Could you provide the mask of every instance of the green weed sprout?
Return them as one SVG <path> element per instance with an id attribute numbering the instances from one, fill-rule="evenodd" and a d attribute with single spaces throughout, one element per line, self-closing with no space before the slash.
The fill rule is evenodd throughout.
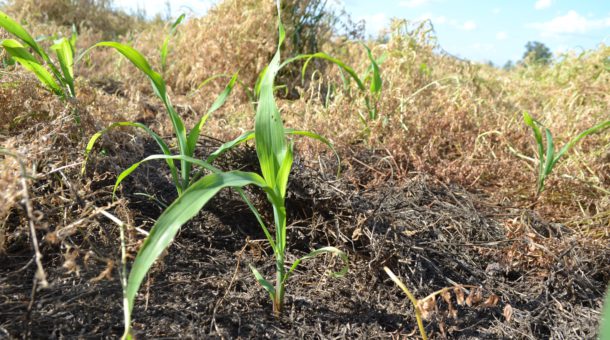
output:
<path id="1" fill-rule="evenodd" d="M 170 170 L 173 182 L 178 194 L 181 195 L 191 183 L 191 163 L 186 159 L 193 156 L 200 133 L 209 116 L 223 105 L 230 94 L 237 78 L 237 74 L 233 75 L 230 81 L 205 114 L 199 120 L 187 134 L 187 132 L 183 121 L 174 108 L 167 93 L 166 84 L 162 76 L 154 71 L 144 56 L 132 47 L 116 42 L 107 41 L 98 43 L 88 49 L 85 53 L 96 47 L 111 47 L 130 61 L 150 79 L 154 92 L 162 101 L 169 115 L 178 144 L 179 154 L 182 158 L 165 158 Z M 115 127 L 128 126 L 142 129 L 152 137 L 166 156 L 173 156 L 167 142 L 145 125 L 137 122 L 117 122 L 93 135 L 86 146 L 85 155 L 85 162 L 82 169 L 84 173 L 87 158 L 94 146 L 97 139 Z M 139 161 L 120 174 L 114 187 L 115 191 L 122 180 L 140 165 Z M 161 58 L 164 65 L 167 52 L 167 38 L 162 49 Z M 180 169 L 174 164 L 175 159 L 180 159 Z M 179 23 L 183 19 L 183 15 L 175 22 Z"/>
<path id="2" fill-rule="evenodd" d="M 55 54 L 59 67 L 54 64 L 49 55 L 24 28 L 12 19 L 5 13 L 0 10 L 0 26 L 19 39 L 5 39 L 0 42 L 1 46 L 5 49 L 10 57 L 36 76 L 45 87 L 62 99 L 73 98 L 75 95 L 73 66 L 74 62 L 75 47 L 77 35 L 74 25 L 70 38 L 62 38 L 55 40 L 53 44 L 50 48 Z M 27 47 L 31 48 L 34 54 L 30 53 Z"/>
<path id="3" fill-rule="evenodd" d="M 588 135 L 595 133 L 604 129 L 610 127 L 610 120 L 596 125 L 584 131 L 572 139 L 566 144 L 556 153 L 552 134 L 549 129 L 545 127 L 538 121 L 532 118 L 527 111 L 523 111 L 523 116 L 524 122 L 532 129 L 537 146 L 539 167 L 537 181 L 537 195 L 539 195 L 544 189 L 546 179 L 562 156 L 579 141 Z M 543 141 L 543 137 L 539 126 L 543 126 L 545 131 L 546 147 Z"/>

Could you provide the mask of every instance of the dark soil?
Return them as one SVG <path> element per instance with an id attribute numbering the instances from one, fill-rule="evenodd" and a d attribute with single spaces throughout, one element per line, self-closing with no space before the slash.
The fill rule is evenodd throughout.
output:
<path id="1" fill-rule="evenodd" d="M 445 288 L 451 288 L 424 307 L 430 315 L 424 323 L 430 338 L 489 339 L 595 339 L 603 294 L 610 279 L 610 249 L 593 241 L 585 242 L 564 226 L 541 221 L 533 211 L 492 204 L 484 196 L 415 172 L 397 180 L 377 162 L 374 152 L 359 151 L 356 163 L 346 155 L 342 177 L 335 179 L 332 163 L 296 162 L 289 190 L 289 262 L 320 246 L 333 245 L 349 253 L 349 273 L 343 278 L 330 278 L 325 272 L 341 268 L 340 260 L 325 255 L 304 263 L 288 283 L 284 315 L 275 318 L 267 295 L 254 279 L 248 265 L 253 264 L 269 279 L 275 274 L 272 252 L 251 212 L 235 193 L 225 190 L 193 220 L 184 226 L 162 260 L 157 263 L 142 286 L 133 315 L 137 338 L 318 338 L 323 339 L 418 338 L 414 307 L 383 270 L 384 265 L 396 273 L 419 299 Z M 38 233 L 49 287 L 33 289 L 35 268 L 23 209 L 14 209 L 4 225 L 9 236 L 7 251 L 0 256 L 0 338 L 117 338 L 123 333 L 122 298 L 119 276 L 120 243 L 118 227 L 92 207 L 104 207 L 131 225 L 148 231 L 162 210 L 161 205 L 176 197 L 162 162 L 145 165 L 121 187 L 120 200 L 112 204 L 111 193 L 117 171 L 142 156 L 135 152 L 116 165 L 118 157 L 98 158 L 90 165 L 88 179 L 79 177 L 78 169 L 66 169 L 66 178 L 46 178 L 35 182 L 32 191 L 40 197 L 56 197 L 57 204 L 35 199 L 35 207 L 45 217 Z M 222 167 L 256 169 L 255 155 L 251 149 L 244 148 L 219 160 Z M 133 227 L 128 230 L 128 250 L 133 257 L 144 236 Z M 248 192 L 261 210 L 267 209 L 262 193 Z M 460 291 L 468 298 L 465 304 L 459 299 Z M 154 146 L 147 145 L 142 152 L 149 153 Z"/>

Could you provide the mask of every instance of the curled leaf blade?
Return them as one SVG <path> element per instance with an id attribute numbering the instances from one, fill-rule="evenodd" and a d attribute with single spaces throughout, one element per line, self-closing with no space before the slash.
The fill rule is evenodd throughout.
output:
<path id="1" fill-rule="evenodd" d="M 53 44 L 50 48 L 55 51 L 63 74 L 63 78 L 71 91 L 71 95 L 74 95 L 74 74 L 73 70 L 74 66 L 74 51 L 69 40 L 65 38 L 62 38 Z"/>
<path id="2" fill-rule="evenodd" d="M 193 154 L 196 146 L 197 141 L 199 137 L 203 126 L 210 115 L 221 107 L 225 103 L 233 88 L 237 80 L 238 73 L 235 73 L 223 91 L 219 95 L 211 106 L 208 110 L 206 114 L 200 118 L 200 119 L 190 131 L 187 137 L 188 148 L 189 150 L 188 154 L 191 155 Z"/>
<path id="3" fill-rule="evenodd" d="M 85 149 L 84 161 L 81 170 L 81 174 L 85 173 L 88 158 L 96 142 L 100 137 L 116 127 L 128 126 L 129 127 L 134 127 L 142 129 L 157 143 L 164 155 L 171 155 L 171 151 L 168 146 L 162 138 L 147 126 L 141 123 L 135 122 L 115 122 L 106 128 L 94 134 L 89 140 Z M 182 190 L 178 176 L 178 171 L 172 159 L 165 159 L 169 167 L 173 181 L 179 194 L 181 194 Z"/>
<path id="4" fill-rule="evenodd" d="M 52 75 L 48 71 L 46 68 L 37 62 L 25 59 L 19 57 L 13 56 L 13 59 L 23 66 L 25 68 L 31 72 L 36 75 L 40 82 L 54 93 L 60 97 L 64 97 L 64 92 L 60 86 L 57 83 Z"/>
<path id="5" fill-rule="evenodd" d="M 302 261 L 313 258 L 319 255 L 324 254 L 332 254 L 338 256 L 342 260 L 343 264 L 342 268 L 339 271 L 330 273 L 330 276 L 335 277 L 341 277 L 348 273 L 349 267 L 349 260 L 347 254 L 335 247 L 328 246 L 317 249 L 302 257 L 296 260 L 291 267 L 288 272 L 285 278 L 286 281 L 289 277 L 299 265 Z"/>
<path id="6" fill-rule="evenodd" d="M 168 51 L 169 42 L 171 38 L 175 33 L 177 29 L 177 28 L 180 24 L 185 18 L 186 14 L 181 14 L 175 21 L 172 25 L 170 29 L 170 31 L 164 41 L 161 50 L 161 68 L 164 72 L 166 69 L 166 63 Z"/>
<path id="7" fill-rule="evenodd" d="M 42 57 L 45 62 L 50 62 L 48 57 L 44 50 L 40 47 L 32 36 L 19 24 L 11 18 L 4 12 L 0 11 L 0 26 L 9 32 L 23 41 L 33 49 L 36 53 Z"/>
<path id="8" fill-rule="evenodd" d="M 149 269 L 173 240 L 179 229 L 200 211 L 203 206 L 222 189 L 228 187 L 235 187 L 239 188 L 248 185 L 266 186 L 264 181 L 258 174 L 238 171 L 210 174 L 195 182 L 164 211 L 152 228 L 139 251 L 133 264 L 129 277 L 126 292 L 129 308 L 129 314 L 131 314 L 136 296 L 141 284 Z"/>
<path id="9" fill-rule="evenodd" d="M 271 299 L 271 300 L 275 300 L 275 296 L 276 296 L 274 287 L 270 282 L 266 280 L 254 266 L 251 265 L 249 266 L 258 283 L 267 291 Z"/>

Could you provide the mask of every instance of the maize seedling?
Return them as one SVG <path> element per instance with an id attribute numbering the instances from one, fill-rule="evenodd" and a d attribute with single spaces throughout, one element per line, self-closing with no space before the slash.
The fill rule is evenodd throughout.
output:
<path id="1" fill-rule="evenodd" d="M 218 97 L 205 114 L 199 120 L 187 134 L 187 132 L 183 121 L 174 108 L 167 93 L 166 84 L 162 76 L 153 70 L 146 58 L 138 51 L 131 47 L 117 42 L 106 41 L 98 43 L 88 49 L 85 53 L 96 47 L 111 47 L 126 58 L 150 79 L 154 92 L 162 101 L 170 118 L 178 144 L 179 154 L 186 158 L 165 158 L 170 170 L 173 182 L 179 196 L 191 185 L 191 163 L 187 159 L 193 156 L 202 128 L 211 114 L 222 106 L 230 94 L 237 79 L 237 73 L 233 76 L 222 93 Z M 147 126 L 137 122 L 117 122 L 93 135 L 86 146 L 85 157 L 86 160 L 98 138 L 113 128 L 121 126 L 127 126 L 141 128 L 152 137 L 166 156 L 172 156 L 169 144 Z M 138 162 L 125 171 L 118 177 L 114 190 L 118 187 L 119 183 L 142 162 Z M 167 48 L 167 38 L 163 46 L 162 61 L 166 58 Z M 180 160 L 180 172 L 174 163 L 174 160 Z M 86 161 L 81 171 L 85 172 Z M 181 22 L 182 15 L 176 22 Z"/>
<path id="2" fill-rule="evenodd" d="M 74 59 L 76 39 L 77 38 L 75 26 L 69 39 L 64 37 L 54 41 L 50 49 L 54 51 L 59 67 L 56 66 L 47 53 L 25 29 L 5 13 L 0 10 L 0 26 L 20 40 L 4 39 L 0 43 L 14 61 L 19 63 L 26 69 L 34 74 L 45 87 L 55 94 L 63 99 L 71 98 L 75 97 L 74 78 Z M 26 47 L 27 45 L 35 54 L 30 53 Z"/>
<path id="3" fill-rule="evenodd" d="M 131 338 L 129 322 L 138 290 L 145 276 L 152 265 L 173 240 L 180 228 L 200 211 L 208 201 L 224 188 L 233 188 L 241 195 L 255 215 L 273 251 L 276 264 L 276 279 L 275 286 L 270 282 L 255 268 L 250 266 L 255 278 L 268 293 L 272 301 L 274 313 L 279 316 L 282 311 L 286 284 L 291 275 L 302 261 L 326 253 L 338 255 L 345 264 L 340 271 L 332 274 L 336 276 L 344 275 L 348 269 L 347 254 L 334 247 L 325 247 L 317 249 L 298 259 L 288 269 L 285 262 L 287 243 L 287 221 L 285 202 L 289 176 L 293 162 L 293 142 L 286 139 L 286 135 L 303 135 L 319 140 L 332 147 L 329 141 L 313 132 L 285 129 L 274 96 L 274 79 L 280 67 L 280 49 L 285 37 L 284 29 L 278 14 L 279 41 L 276 53 L 261 77 L 257 89 L 258 100 L 256 106 L 255 129 L 240 136 L 234 140 L 224 144 L 205 161 L 191 157 L 196 138 L 185 138 L 184 126 L 173 110 L 165 92 L 165 85 L 161 76 L 152 70 L 147 62 L 138 52 L 127 46 L 111 42 L 98 43 L 94 46 L 111 46 L 124 55 L 150 78 L 157 94 L 164 102 L 176 129 L 179 140 L 184 137 L 185 148 L 189 153 L 184 152 L 179 155 L 171 155 L 167 146 L 156 134 L 149 132 L 164 151 L 164 155 L 152 155 L 133 165 L 118 177 L 115 186 L 143 162 L 155 159 L 165 159 L 170 165 L 175 159 L 189 165 L 195 164 L 213 172 L 191 183 L 186 180 L 179 188 L 179 197 L 162 213 L 146 238 L 135 259 L 127 280 L 125 316 L 126 321 L 124 338 Z M 262 176 L 254 172 L 232 171 L 222 172 L 211 164 L 220 154 L 250 139 L 255 140 Z M 273 208 L 275 229 L 275 238 L 271 235 L 260 214 L 248 199 L 242 189 L 248 185 L 255 185 L 264 191 Z M 127 125 L 141 127 L 147 131 L 151 130 L 135 123 L 117 123 Z M 177 171 L 174 166 L 172 173 L 177 178 Z M 235 75 L 227 89 L 235 83 Z M 196 129 L 198 137 L 200 124 L 196 124 Z M 90 151 L 94 138 L 86 150 Z"/>
<path id="4" fill-rule="evenodd" d="M 554 167 L 563 155 L 579 141 L 586 136 L 600 131 L 606 128 L 610 127 L 610 120 L 596 125 L 584 131 L 572 139 L 567 143 L 556 153 L 552 134 L 549 129 L 545 127 L 540 122 L 532 118 L 527 111 L 523 111 L 523 116 L 524 122 L 532 129 L 537 147 L 539 168 L 538 166 L 537 189 L 537 196 L 545 189 L 545 180 L 552 171 Z M 546 148 L 543 142 L 543 138 L 539 126 L 544 127 L 546 141 Z"/>

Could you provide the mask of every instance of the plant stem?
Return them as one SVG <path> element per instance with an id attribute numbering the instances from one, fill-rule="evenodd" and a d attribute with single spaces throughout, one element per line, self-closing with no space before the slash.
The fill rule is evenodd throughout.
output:
<path id="1" fill-rule="evenodd" d="M 273 302 L 273 310 L 276 317 L 279 317 L 282 312 L 283 308 L 283 304 L 285 288 L 285 284 L 284 279 L 285 279 L 284 258 L 283 254 L 277 254 L 276 265 L 276 269 L 277 273 L 275 293 L 275 298 Z"/>
<path id="2" fill-rule="evenodd" d="M 425 330 L 422 319 L 421 311 L 419 306 L 419 302 L 406 286 L 388 267 L 384 267 L 384 269 L 393 282 L 401 288 L 413 305 L 415 310 L 416 319 L 419 330 L 423 340 L 428 340 Z"/>

